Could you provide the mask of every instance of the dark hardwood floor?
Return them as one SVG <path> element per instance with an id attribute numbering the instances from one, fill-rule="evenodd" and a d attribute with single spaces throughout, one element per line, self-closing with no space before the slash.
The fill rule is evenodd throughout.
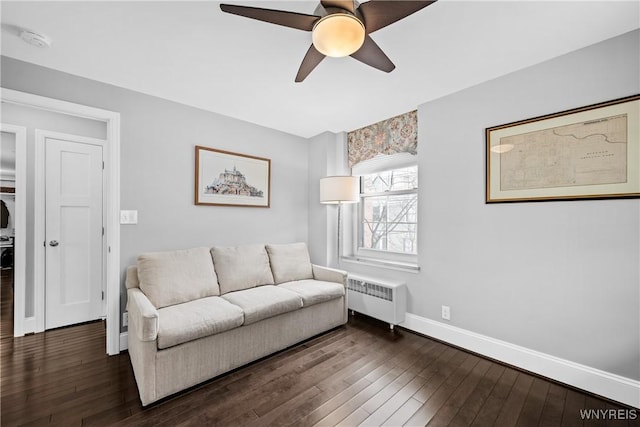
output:
<path id="1" fill-rule="evenodd" d="M 616 420 L 582 421 L 580 409 L 620 409 L 617 405 L 463 351 L 401 329 L 391 333 L 386 325 L 362 316 L 351 318 L 348 324 L 146 408 L 141 407 L 127 352 L 111 357 L 105 356 L 105 329 L 102 321 L 14 339 L 9 330 L 11 310 L 5 300 L 11 290 L 2 283 L 1 384 L 1 426 L 28 425 L 99 426 L 106 425 L 139 426 L 311 426 L 355 425 L 504 426 L 639 426 L 639 421 Z"/>
<path id="2" fill-rule="evenodd" d="M 0 340 L 7 338 L 11 338 L 13 335 L 13 269 L 8 268 L 0 269 Z"/>

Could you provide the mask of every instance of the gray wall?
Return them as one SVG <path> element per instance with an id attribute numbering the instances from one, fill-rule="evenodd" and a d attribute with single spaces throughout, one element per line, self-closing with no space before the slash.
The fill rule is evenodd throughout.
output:
<path id="1" fill-rule="evenodd" d="M 419 106 L 419 258 L 421 271 L 418 275 L 342 263 L 343 268 L 362 274 L 407 280 L 409 292 L 408 312 L 441 322 L 441 305 L 451 306 L 451 325 L 637 380 L 640 376 L 640 205 L 639 199 L 566 201 L 485 205 L 484 129 L 493 126 L 640 93 L 640 30 L 630 33 Z"/>
<path id="2" fill-rule="evenodd" d="M 343 165 L 346 161 L 344 140 L 346 140 L 346 133 L 336 134 L 328 131 L 309 139 L 309 162 L 308 172 L 309 186 L 308 190 L 309 196 L 309 249 L 311 261 L 316 264 L 337 267 L 337 230 L 338 206 L 329 204 L 320 204 L 319 182 L 321 178 L 336 175 L 350 175 L 349 170 Z"/>
<path id="3" fill-rule="evenodd" d="M 25 299 L 25 316 L 30 317 L 34 315 L 34 251 L 36 243 L 34 234 L 35 204 L 34 184 L 35 180 L 35 130 L 39 129 L 102 139 L 106 139 L 106 124 L 103 122 L 56 113 L 13 104 L 2 103 L 2 123 L 27 127 L 27 136 L 26 205 L 26 236 L 16 236 L 17 240 L 24 239 L 26 244 Z"/>
<path id="4" fill-rule="evenodd" d="M 308 197 L 307 172 L 308 145 L 306 139 L 165 100 L 8 58 L 2 57 L 1 86 L 7 88 L 119 112 L 121 116 L 121 210 L 138 210 L 138 225 L 121 225 L 121 270 L 134 262 L 140 252 L 178 249 L 198 246 L 231 245 L 266 242 L 281 243 L 307 240 Z M 194 145 L 202 145 L 271 159 L 271 208 L 194 206 Z M 121 305 L 123 310 L 126 297 L 123 286 Z"/>
<path id="5" fill-rule="evenodd" d="M 328 235 L 327 222 L 328 208 L 319 203 L 319 178 L 329 175 L 328 167 L 336 161 L 328 161 L 328 151 L 335 148 L 335 134 L 328 131 L 313 138 L 309 139 L 308 168 L 309 183 L 308 181 L 309 207 L 309 247 L 310 257 L 313 262 L 320 265 L 329 265 L 329 254 L 327 250 L 328 242 Z"/>

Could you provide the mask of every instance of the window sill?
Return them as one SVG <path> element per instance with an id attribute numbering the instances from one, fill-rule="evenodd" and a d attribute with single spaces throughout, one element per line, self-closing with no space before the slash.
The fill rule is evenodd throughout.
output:
<path id="1" fill-rule="evenodd" d="M 420 272 L 420 267 L 416 264 L 387 260 L 376 259 L 351 256 L 343 256 L 339 259 L 343 262 L 347 263 L 371 266 L 388 269 L 407 272 L 417 274 Z"/>

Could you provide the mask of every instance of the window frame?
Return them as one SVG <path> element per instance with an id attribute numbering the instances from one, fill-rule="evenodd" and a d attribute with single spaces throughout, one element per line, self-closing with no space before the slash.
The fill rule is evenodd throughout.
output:
<path id="1" fill-rule="evenodd" d="M 393 170 L 405 169 L 409 167 L 416 167 L 416 183 L 418 182 L 419 169 L 417 164 L 400 166 L 378 171 L 373 171 L 359 176 L 360 189 L 359 194 L 359 203 L 354 216 L 353 248 L 357 259 L 363 261 L 375 261 L 388 262 L 395 265 L 405 265 L 409 267 L 417 267 L 418 259 L 419 216 L 418 212 L 419 200 L 419 188 L 416 184 L 415 188 L 409 189 L 385 191 L 372 193 L 364 193 L 364 185 L 363 181 L 365 176 Z M 408 253 L 377 249 L 367 248 L 363 247 L 364 232 L 364 222 L 363 218 L 364 214 L 365 199 L 384 196 L 399 196 L 408 194 L 415 194 L 416 200 L 416 220 L 415 225 L 416 229 L 415 233 L 416 241 L 416 253 Z"/>

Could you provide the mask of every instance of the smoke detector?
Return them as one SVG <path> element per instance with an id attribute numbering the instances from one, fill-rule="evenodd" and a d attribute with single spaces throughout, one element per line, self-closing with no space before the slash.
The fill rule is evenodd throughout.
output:
<path id="1" fill-rule="evenodd" d="M 20 36 L 22 40 L 31 45 L 35 46 L 39 48 L 48 48 L 51 44 L 51 40 L 48 36 L 31 31 L 26 29 L 21 31 Z"/>

